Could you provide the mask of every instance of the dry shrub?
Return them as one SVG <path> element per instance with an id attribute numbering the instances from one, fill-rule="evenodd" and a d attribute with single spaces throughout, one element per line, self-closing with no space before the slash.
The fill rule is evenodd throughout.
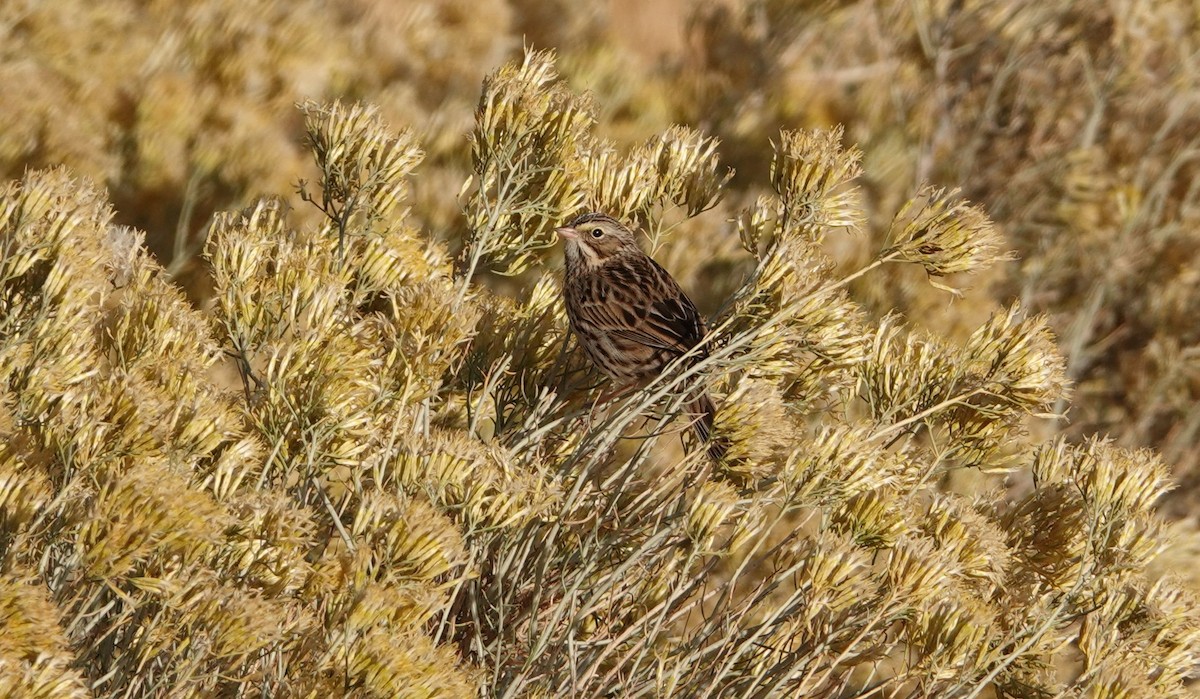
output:
<path id="1" fill-rule="evenodd" d="M 301 108 L 316 176 L 294 200 L 306 217 L 273 198 L 213 218 L 203 254 L 214 288 L 211 304 L 192 307 L 131 230 L 117 226 L 99 190 L 62 170 L 32 172 L 0 193 L 0 609 L 0 687 L 20 696 L 873 696 L 906 697 L 1180 696 L 1200 653 L 1200 616 L 1184 589 L 1146 573 L 1165 543 L 1152 507 L 1170 484 L 1157 455 L 1095 439 L 1076 444 L 1028 430 L 1067 400 L 1069 367 L 1045 318 L 1008 303 L 961 337 L 938 335 L 868 311 L 853 293 L 868 279 L 909 267 L 945 296 L 959 277 L 1006 259 L 1002 237 L 983 209 L 937 188 L 901 200 L 885 238 L 853 269 L 839 268 L 830 251 L 873 220 L 862 199 L 863 154 L 834 131 L 789 130 L 774 136 L 764 192 L 742 204 L 721 203 L 735 179 L 718 163 L 719 141 L 682 126 L 629 148 L 595 133 L 596 108 L 558 78 L 553 54 L 532 51 L 485 80 L 472 140 L 471 178 L 460 185 L 465 233 L 457 258 L 408 213 L 423 153 L 414 134 L 392 129 L 372 106 L 310 103 Z M 701 364 L 673 366 L 646 388 L 593 412 L 596 384 L 573 350 L 551 266 L 550 223 L 597 205 L 637 220 L 663 260 L 702 248 L 737 281 L 707 287 L 714 349 Z M 676 418 L 698 373 L 723 397 L 715 430 L 730 446 L 727 459 L 713 464 Z M 1021 473 L 1032 483 L 1022 494 L 942 487 L 963 471 Z M 491 270 L 531 282 L 516 299 L 490 289 Z M 679 267 L 688 283 L 707 272 L 694 261 Z M 732 225 L 718 224 L 722 207 L 738 208 Z"/>
<path id="2" fill-rule="evenodd" d="M 882 240 L 892 213 L 926 184 L 956 188 L 981 205 L 1003 230 L 1020 261 L 981 278 L 996 299 L 1018 298 L 1024 306 L 1046 314 L 1063 341 L 1068 373 L 1080 396 L 1061 432 L 1072 440 L 1107 433 L 1126 447 L 1157 446 L 1183 480 L 1176 509 L 1185 512 L 1200 463 L 1200 382 L 1197 371 L 1200 288 L 1197 263 L 1200 198 L 1199 60 L 1193 48 L 1200 35 L 1194 4 L 1185 0 L 1092 2 L 1081 0 L 990 2 L 935 0 L 903 3 L 746 1 L 702 4 L 689 20 L 690 42 L 674 67 L 676 114 L 721 136 L 735 165 L 760 169 L 770 157 L 759 136 L 785 126 L 842 124 L 863 150 L 871 236 Z M 950 307 L 907 273 L 886 284 L 857 284 L 855 294 L 879 315 L 899 308 L 914 322 L 943 334 L 963 335 L 987 312 L 988 296 Z M 844 255 L 858 262 L 871 252 L 858 246 Z"/>
<path id="3" fill-rule="evenodd" d="M 211 296 L 211 281 L 199 260 L 213 211 L 248 206 L 260 195 L 288 196 L 298 179 L 312 179 L 294 103 L 366 96 L 394 123 L 410 124 L 428 155 L 409 195 L 411 218 L 458 254 L 469 231 L 454 195 L 473 166 L 467 142 L 479 82 L 486 72 L 525 46 L 558 48 L 568 85 L 592 92 L 598 131 L 625 150 L 679 122 L 721 138 L 723 162 L 742 173 L 726 189 L 722 211 L 731 218 L 769 190 L 770 136 L 783 129 L 844 127 L 864 155 L 863 211 L 870 240 L 881 243 L 896 212 L 919 192 L 958 188 L 997 222 L 1020 261 L 982 271 L 972 283 L 989 291 L 952 304 L 922 281 L 916 269 L 897 268 L 852 283 L 853 296 L 877 317 L 898 309 L 919 326 L 961 340 L 989 315 L 996 301 L 1045 313 L 1063 341 L 1070 376 L 1085 397 L 1059 427 L 1072 440 L 1108 433 L 1125 447 L 1159 447 L 1182 480 L 1173 509 L 1185 513 L 1200 459 L 1200 382 L 1197 378 L 1196 159 L 1197 29 L 1194 4 L 1186 0 L 963 2 L 713 0 L 686 7 L 664 0 L 643 10 L 652 30 L 599 5 L 583 9 L 554 0 L 300 2 L 207 0 L 196 3 L 61 0 L 8 2 L 0 10 L 0 74 L 7 89 L 0 111 L 0 171 L 15 179 L 27 169 L 64 164 L 108 187 L 119 221 L 145 230 L 148 246 L 195 300 Z M 660 251 L 685 280 L 706 279 L 699 305 L 714 313 L 747 271 L 718 216 L 675 222 L 697 240 Z M 835 256 L 849 271 L 872 256 L 874 244 L 837 240 Z M 296 223 L 309 224 L 319 213 L 301 207 Z M 601 171 L 609 167 L 602 152 L 593 154 Z M 649 33 L 653 46 L 636 45 Z"/>

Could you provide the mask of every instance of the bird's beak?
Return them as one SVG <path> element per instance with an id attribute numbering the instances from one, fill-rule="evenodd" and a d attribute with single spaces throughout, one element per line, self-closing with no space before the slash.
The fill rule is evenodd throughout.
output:
<path id="1" fill-rule="evenodd" d="M 578 232 L 574 227 L 564 226 L 555 229 L 559 236 L 564 239 L 578 239 Z"/>

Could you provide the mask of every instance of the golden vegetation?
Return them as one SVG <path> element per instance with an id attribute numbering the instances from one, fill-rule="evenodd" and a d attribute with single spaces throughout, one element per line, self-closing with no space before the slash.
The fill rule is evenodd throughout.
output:
<path id="1" fill-rule="evenodd" d="M 12 98 L 1 103 L 0 163 L 16 176 L 0 197 L 0 697 L 431 696 L 1183 697 L 1200 655 L 1200 617 L 1189 589 L 1156 571 L 1168 541 L 1154 505 L 1172 485 L 1156 446 L 1188 470 L 1194 465 L 1195 404 L 1196 202 L 1195 67 L 1186 3 L 905 3 L 729 3 L 695 8 L 687 47 L 638 79 L 587 16 L 566 22 L 559 2 L 300 4 L 17 3 L 0 10 L 0 26 L 15 52 L 0 57 Z M 641 225 L 652 248 L 712 316 L 712 355 L 694 368 L 682 362 L 644 389 L 597 410 L 598 380 L 573 349 L 559 295 L 551 226 L 583 208 L 603 208 Z M 678 419 L 692 376 L 703 370 L 722 399 L 715 429 L 730 451 L 714 465 Z M 503 62 L 514 31 L 564 47 Z M 147 227 L 165 268 L 121 218 Z M 991 281 L 1001 300 L 964 286 L 967 274 Z M 99 56 L 125 67 L 128 84 L 93 66 Z M 373 104 L 306 100 L 333 94 L 365 94 Z M 1124 424 L 1123 445 L 1086 432 Z M 1076 427 L 1061 429 L 1074 382 Z"/>

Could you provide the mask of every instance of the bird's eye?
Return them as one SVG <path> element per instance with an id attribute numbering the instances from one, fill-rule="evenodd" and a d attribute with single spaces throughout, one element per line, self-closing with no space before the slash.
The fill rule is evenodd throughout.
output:
<path id="1" fill-rule="evenodd" d="M 599 228 L 594 228 L 591 232 L 592 238 L 599 238 L 603 236 L 603 231 Z"/>

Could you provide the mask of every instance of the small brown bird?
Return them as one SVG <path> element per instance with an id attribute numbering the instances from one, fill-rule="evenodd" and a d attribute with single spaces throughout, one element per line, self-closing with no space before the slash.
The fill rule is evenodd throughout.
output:
<path id="1" fill-rule="evenodd" d="M 632 231 L 613 218 L 599 213 L 586 213 L 555 230 L 565 241 L 565 301 L 570 324 L 579 342 L 591 361 L 616 383 L 616 395 L 639 386 L 654 378 L 672 361 L 695 347 L 705 336 L 705 325 L 695 306 L 671 275 L 640 248 Z M 705 390 L 687 408 L 697 416 L 693 428 L 702 441 L 709 441 L 716 408 Z M 715 441 L 709 445 L 709 454 L 719 460 L 725 450 Z M 708 355 L 702 348 L 694 356 L 697 362 Z"/>

